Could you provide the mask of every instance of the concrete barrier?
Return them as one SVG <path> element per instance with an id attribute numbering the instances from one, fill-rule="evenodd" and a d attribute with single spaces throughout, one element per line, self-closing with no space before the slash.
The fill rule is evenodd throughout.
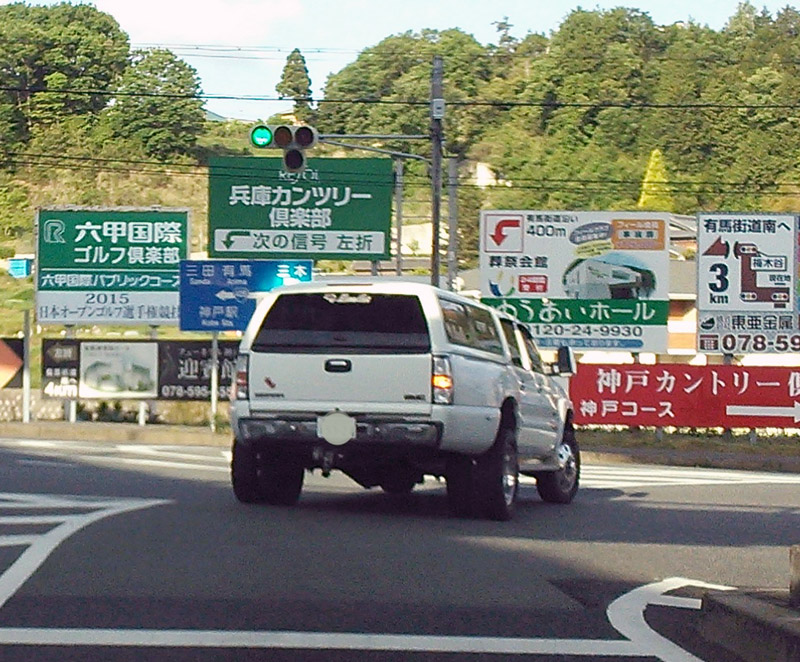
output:
<path id="1" fill-rule="evenodd" d="M 787 590 L 781 591 L 710 591 L 703 594 L 699 631 L 704 638 L 725 648 L 746 662 L 798 662 L 800 658 L 800 622 L 797 611 L 789 606 Z"/>

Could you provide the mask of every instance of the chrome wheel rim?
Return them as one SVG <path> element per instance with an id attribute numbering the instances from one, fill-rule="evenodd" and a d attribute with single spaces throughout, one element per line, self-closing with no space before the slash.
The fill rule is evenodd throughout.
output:
<path id="1" fill-rule="evenodd" d="M 575 454 L 570 444 L 566 443 L 561 443 L 557 450 L 557 455 L 560 468 L 558 473 L 559 477 L 559 483 L 564 491 L 571 490 L 577 479 L 577 462 Z"/>
<path id="2" fill-rule="evenodd" d="M 505 453 L 503 459 L 503 472 L 502 481 L 503 495 L 506 505 L 510 506 L 514 500 L 518 481 L 518 471 L 517 466 L 516 455 L 512 450 Z"/>

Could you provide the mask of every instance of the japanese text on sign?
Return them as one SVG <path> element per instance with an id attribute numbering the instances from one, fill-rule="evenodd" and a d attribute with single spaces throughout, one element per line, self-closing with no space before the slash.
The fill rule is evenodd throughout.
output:
<path id="1" fill-rule="evenodd" d="M 800 369 L 770 367 L 643 365 L 581 365 L 570 383 L 570 393 L 575 405 L 575 421 L 580 424 L 610 424 L 697 427 L 753 427 L 760 426 L 793 427 L 800 405 L 794 402 L 800 397 Z"/>

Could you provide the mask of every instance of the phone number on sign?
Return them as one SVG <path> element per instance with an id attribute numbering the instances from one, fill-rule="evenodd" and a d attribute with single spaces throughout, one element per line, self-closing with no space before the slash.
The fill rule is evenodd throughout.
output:
<path id="1" fill-rule="evenodd" d="M 599 337 L 597 338 L 620 337 L 640 337 L 643 335 L 642 326 L 616 325 L 559 324 L 534 324 L 530 327 L 535 336 L 543 336 Z"/>
<path id="2" fill-rule="evenodd" d="M 771 352 L 800 352 L 800 335 L 793 335 L 779 334 L 773 337 L 762 334 L 726 334 L 713 338 L 718 340 L 718 349 L 726 353 Z"/>
<path id="3" fill-rule="evenodd" d="M 212 391 L 208 385 L 187 385 L 165 384 L 161 386 L 161 397 L 169 399 L 209 399 Z M 220 386 L 218 392 L 219 399 L 227 399 L 229 396 L 229 387 L 225 386 Z"/>

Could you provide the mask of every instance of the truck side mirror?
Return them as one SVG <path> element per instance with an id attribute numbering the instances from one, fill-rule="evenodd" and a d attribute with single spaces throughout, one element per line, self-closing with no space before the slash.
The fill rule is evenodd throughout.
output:
<path id="1" fill-rule="evenodd" d="M 557 373 L 561 375 L 568 375 L 575 374 L 577 370 L 575 357 L 572 348 L 567 346 L 560 346 L 557 351 L 557 362 L 556 360 Z"/>

